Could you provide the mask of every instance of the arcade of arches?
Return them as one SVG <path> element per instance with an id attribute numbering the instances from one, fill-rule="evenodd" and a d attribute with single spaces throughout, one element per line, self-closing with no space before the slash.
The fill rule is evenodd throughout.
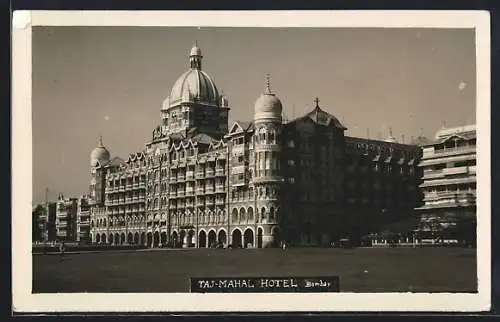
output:
<path id="1" fill-rule="evenodd" d="M 261 226 L 256 227 L 258 228 L 241 226 L 232 229 L 229 235 L 224 227 L 217 230 L 214 228 L 207 229 L 203 228 L 199 230 L 197 235 L 194 229 L 187 229 L 173 230 L 170 239 L 167 237 L 167 233 L 158 231 L 145 233 L 146 232 L 110 233 L 105 233 L 95 234 L 92 238 L 94 242 L 99 244 L 120 245 L 127 245 L 131 246 L 138 245 L 154 248 L 168 247 L 181 248 L 197 247 L 198 248 L 230 247 L 237 248 L 261 248 L 279 244 L 280 238 L 280 232 L 277 226 L 269 228 L 269 234 L 265 234 L 265 228 Z"/>

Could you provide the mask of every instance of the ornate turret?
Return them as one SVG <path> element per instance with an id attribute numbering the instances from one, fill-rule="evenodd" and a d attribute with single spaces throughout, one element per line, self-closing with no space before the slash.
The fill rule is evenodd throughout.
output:
<path id="1" fill-rule="evenodd" d="M 266 122 L 281 123 L 282 119 L 282 104 L 278 97 L 271 91 L 270 82 L 270 76 L 266 74 L 266 86 L 264 91 L 256 101 L 254 107 L 254 119 L 256 123 L 262 122 Z"/>
<path id="2" fill-rule="evenodd" d="M 90 185 L 90 195 L 94 203 L 101 204 L 104 202 L 104 185 L 105 170 L 99 167 L 107 164 L 110 160 L 110 153 L 104 146 L 102 140 L 102 136 L 100 136 L 97 147 L 91 152 L 90 159 L 90 172 L 91 176 Z"/>
<path id="3" fill-rule="evenodd" d="M 92 151 L 90 157 L 90 165 L 93 167 L 97 166 L 98 164 L 102 164 L 108 162 L 110 159 L 110 153 L 104 146 L 102 140 L 102 136 L 99 137 L 98 146 L 94 149 Z"/>
<path id="4" fill-rule="evenodd" d="M 265 90 L 255 102 L 254 117 L 255 128 L 254 135 L 254 156 L 255 164 L 252 179 L 256 193 L 257 207 L 261 225 L 266 226 L 262 240 L 264 247 L 275 246 L 280 242 L 279 233 L 280 229 L 279 224 L 280 194 L 282 179 L 280 168 L 281 150 L 280 140 L 282 128 L 282 104 L 278 97 L 271 91 L 269 74 L 267 75 Z"/>

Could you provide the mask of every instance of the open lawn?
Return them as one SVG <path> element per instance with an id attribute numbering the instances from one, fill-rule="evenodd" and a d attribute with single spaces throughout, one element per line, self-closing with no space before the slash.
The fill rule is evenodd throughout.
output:
<path id="1" fill-rule="evenodd" d="M 477 292 L 476 263 L 476 249 L 450 248 L 385 248 L 375 249 L 369 248 L 347 249 L 291 248 L 284 251 L 277 249 L 205 249 L 105 252 L 95 253 L 65 254 L 62 259 L 58 254 L 33 255 L 33 293 L 78 292 L 189 292 L 189 277 L 312 276 L 340 276 L 340 292 Z"/>

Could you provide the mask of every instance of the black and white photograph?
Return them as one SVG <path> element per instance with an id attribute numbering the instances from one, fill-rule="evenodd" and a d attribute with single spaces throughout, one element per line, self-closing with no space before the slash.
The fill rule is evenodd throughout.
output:
<path id="1" fill-rule="evenodd" d="M 327 12 L 289 13 L 157 13 L 148 20 L 145 13 L 24 13 L 15 24 L 13 58 L 13 268 L 14 300 L 23 311 L 186 311 L 358 310 L 427 311 L 488 309 L 490 292 L 489 83 L 489 16 L 471 12 L 444 16 L 397 12 L 388 14 Z"/>

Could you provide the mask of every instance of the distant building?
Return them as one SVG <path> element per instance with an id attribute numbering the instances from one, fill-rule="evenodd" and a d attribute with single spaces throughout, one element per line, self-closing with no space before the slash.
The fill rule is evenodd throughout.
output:
<path id="1" fill-rule="evenodd" d="M 443 128 L 437 132 L 434 141 L 422 143 L 423 156 L 419 165 L 422 169 L 423 175 L 423 182 L 419 185 L 424 195 L 424 204 L 416 210 L 421 215 L 422 223 L 421 230 L 431 232 L 454 226 L 459 220 L 476 218 L 476 125 L 470 125 L 462 127 Z M 433 238 L 430 233 L 428 238 Z"/>
<path id="2" fill-rule="evenodd" d="M 345 137 L 345 128 L 336 117 L 324 111 L 316 100 L 313 109 L 305 115 L 289 122 L 283 121 L 281 100 L 271 91 L 269 78 L 262 94 L 255 101 L 253 119 L 249 122 L 236 121 L 228 127 L 229 102 L 219 91 L 212 78 L 202 70 L 202 57 L 200 48 L 194 45 L 189 56 L 189 68 L 175 83 L 161 110 L 161 124 L 153 130 L 152 137 L 143 150 L 122 159 L 111 155 L 101 141 L 91 153 L 90 159 L 90 234 L 93 243 L 120 245 L 144 245 L 148 247 L 210 247 L 216 245 L 259 248 L 277 246 L 282 239 L 297 245 L 320 245 L 348 235 L 357 236 L 377 228 L 381 223 L 410 216 L 413 208 L 419 206 L 419 174 L 417 166 L 421 156 L 418 146 L 397 143 L 392 135 L 384 141 Z"/>
<path id="3" fill-rule="evenodd" d="M 77 210 L 76 229 L 77 227 L 76 236 L 76 241 L 83 243 L 87 243 L 90 242 L 90 219 L 91 215 L 90 196 L 85 195 L 78 198 L 77 205 Z"/>
<path id="4" fill-rule="evenodd" d="M 41 242 L 54 241 L 56 238 L 56 203 L 50 202 L 45 203 L 40 203 L 33 207 L 32 214 L 32 233 L 32 241 L 34 242 L 38 241 Z"/>
<path id="5" fill-rule="evenodd" d="M 62 241 L 76 241 L 77 223 L 77 211 L 78 207 L 76 198 L 66 198 L 61 194 L 56 202 L 56 216 L 55 221 L 56 235 L 56 239 Z"/>

